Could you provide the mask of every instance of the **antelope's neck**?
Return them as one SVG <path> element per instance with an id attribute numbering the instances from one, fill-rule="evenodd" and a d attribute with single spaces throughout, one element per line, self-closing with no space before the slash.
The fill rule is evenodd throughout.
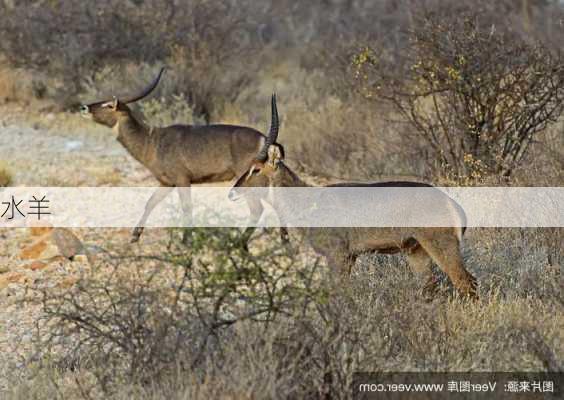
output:
<path id="1" fill-rule="evenodd" d="M 299 204 L 305 200 L 300 196 L 305 196 L 307 199 L 308 194 L 301 191 L 281 191 L 276 194 L 276 188 L 296 188 L 307 187 L 311 186 L 307 184 L 302 180 L 291 170 L 282 163 L 279 167 L 281 170 L 277 180 L 271 183 L 274 190 L 275 191 L 270 193 L 271 199 L 271 204 L 275 210 L 282 224 L 285 226 L 287 221 L 293 220 L 299 212 L 296 208 L 296 204 Z"/>
<path id="2" fill-rule="evenodd" d="M 285 187 L 307 187 L 311 185 L 306 184 L 302 179 L 289 168 L 284 164 L 282 162 L 279 168 L 283 169 L 281 176 L 281 181 L 277 182 L 276 186 Z"/>
<path id="3" fill-rule="evenodd" d="M 113 129 L 117 131 L 117 139 L 128 151 L 133 157 L 143 164 L 147 163 L 148 152 L 151 142 L 151 132 L 153 128 L 151 128 L 140 122 L 130 115 L 119 117 L 117 124 Z"/>

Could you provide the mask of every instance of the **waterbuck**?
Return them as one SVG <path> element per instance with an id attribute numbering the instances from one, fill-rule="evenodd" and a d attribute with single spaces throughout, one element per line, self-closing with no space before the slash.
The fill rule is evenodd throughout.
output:
<path id="1" fill-rule="evenodd" d="M 466 217 L 461 207 L 445 194 L 428 183 L 401 181 L 389 181 L 372 183 L 342 183 L 324 187 L 355 187 L 394 188 L 417 187 L 429 190 L 434 200 L 431 205 L 433 209 L 444 210 L 451 227 L 418 227 L 410 228 L 398 227 L 328 228 L 324 227 L 296 228 L 317 253 L 326 257 L 328 264 L 337 270 L 343 276 L 348 276 L 358 255 L 369 252 L 378 252 L 388 254 L 402 252 L 407 255 L 409 264 L 413 270 L 425 280 L 424 293 L 433 294 L 436 290 L 436 281 L 433 277 L 431 268 L 432 260 L 446 273 L 460 293 L 477 299 L 477 281 L 464 267 L 460 249 L 461 241 L 465 229 Z M 271 187 L 308 187 L 284 162 L 284 150 L 277 142 L 278 127 L 271 129 L 267 139 L 247 171 L 241 175 L 229 192 L 230 199 L 235 200 L 245 191 L 239 188 L 267 185 Z M 274 191 L 270 200 L 272 206 L 282 220 L 286 212 L 295 213 L 295 205 Z M 406 198 L 402 201 L 377 205 L 381 207 L 392 207 L 385 210 L 401 208 L 412 213 L 413 200 Z M 273 97 L 272 110 L 272 121 L 278 123 L 275 99 Z"/>
<path id="2" fill-rule="evenodd" d="M 121 97 L 80 106 L 81 114 L 99 124 L 112 128 L 117 135 L 117 139 L 135 159 L 148 168 L 161 185 L 152 195 L 146 205 L 144 213 L 132 233 L 131 243 L 137 242 L 143 231 L 143 227 L 153 209 L 175 188 L 189 188 L 192 184 L 222 182 L 236 178 L 249 167 L 257 152 L 267 143 L 265 136 L 251 127 L 228 125 L 175 125 L 164 127 L 151 127 L 134 117 L 128 105 L 147 97 L 157 86 L 164 71 L 163 67 L 156 78 L 143 90 L 133 96 Z M 253 232 L 253 222 L 259 219 L 263 211 L 260 200 L 249 199 L 247 203 L 251 212 L 251 222 L 243 236 L 244 244 Z M 191 215 L 191 198 L 189 190 L 178 190 L 185 215 Z M 282 228 L 281 233 L 283 240 L 287 240 L 287 232 Z M 277 128 L 273 121 L 271 129 Z"/>

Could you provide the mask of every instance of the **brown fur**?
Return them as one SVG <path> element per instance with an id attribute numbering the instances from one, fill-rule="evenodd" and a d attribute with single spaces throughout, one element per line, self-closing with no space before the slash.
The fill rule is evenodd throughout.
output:
<path id="1" fill-rule="evenodd" d="M 392 228 L 384 227 L 382 228 L 297 228 L 311 245 L 315 251 L 326 257 L 330 265 L 344 276 L 348 276 L 358 255 L 368 252 L 377 252 L 389 254 L 400 252 L 407 253 L 409 263 L 414 272 L 422 276 L 426 283 L 424 288 L 426 292 L 435 292 L 435 283 L 431 270 L 431 264 L 433 260 L 449 277 L 455 286 L 462 294 L 476 298 L 476 279 L 465 270 L 460 250 L 460 241 L 463 230 L 453 227 L 436 227 Z M 269 186 L 278 187 L 299 187 L 308 186 L 292 171 L 283 163 L 283 155 L 276 145 L 271 145 L 268 151 L 268 160 L 264 162 L 256 162 L 251 167 L 252 174 L 246 172 L 237 181 L 231 191 L 236 191 L 236 187 L 251 186 L 261 186 L 264 182 L 260 177 L 267 177 Z M 454 208 L 454 216 L 453 225 L 460 225 L 456 222 L 465 222 L 464 212 L 452 199 L 438 191 L 440 202 L 435 205 L 449 211 Z M 394 181 L 396 182 L 358 183 L 345 183 L 331 186 L 344 186 L 433 187 L 429 184 L 412 182 Z M 285 206 L 273 198 L 273 207 L 281 215 Z"/>
<path id="2" fill-rule="evenodd" d="M 208 125 L 204 126 L 184 125 L 175 125 L 164 127 L 149 127 L 135 118 L 127 104 L 117 99 L 101 102 L 81 106 L 82 115 L 97 123 L 112 128 L 117 135 L 117 139 L 135 159 L 147 167 L 160 183 L 162 187 L 154 193 L 146 205 L 144 214 L 132 234 L 132 242 L 138 241 L 145 223 L 153 209 L 176 187 L 188 187 L 194 184 L 226 181 L 237 177 L 248 169 L 265 140 L 264 135 L 250 127 L 227 125 Z M 248 200 L 252 220 L 258 220 L 263 210 L 260 200 Z M 180 191 L 184 211 L 190 214 L 191 204 L 189 192 Z M 135 101 L 149 94 L 154 89 L 163 71 L 141 96 L 136 96 Z M 245 233 L 247 240 L 254 229 L 250 227 Z"/>

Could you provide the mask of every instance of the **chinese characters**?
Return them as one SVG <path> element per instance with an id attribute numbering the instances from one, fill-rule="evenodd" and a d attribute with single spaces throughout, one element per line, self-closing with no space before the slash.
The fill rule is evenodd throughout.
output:
<path id="1" fill-rule="evenodd" d="M 40 198 L 33 196 L 27 201 L 28 209 L 27 213 L 22 203 L 25 201 L 21 199 L 17 199 L 12 195 L 10 201 L 2 201 L 0 209 L 0 218 L 4 218 L 10 220 L 21 217 L 26 218 L 26 216 L 32 216 L 40 220 L 42 216 L 49 215 L 51 214 L 49 206 L 50 201 L 46 197 L 45 195 Z"/>

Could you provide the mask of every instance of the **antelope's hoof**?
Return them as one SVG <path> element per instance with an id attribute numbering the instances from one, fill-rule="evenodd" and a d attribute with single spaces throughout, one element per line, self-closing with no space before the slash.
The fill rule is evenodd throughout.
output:
<path id="1" fill-rule="evenodd" d="M 132 232 L 130 243 L 136 243 L 138 242 L 143 231 L 143 230 L 139 228 L 135 228 Z"/>
<path id="2" fill-rule="evenodd" d="M 289 245 L 290 243 L 290 238 L 288 230 L 285 228 L 280 228 L 280 238 L 283 245 Z"/>
<path id="3" fill-rule="evenodd" d="M 475 301 L 479 300 L 478 291 L 478 284 L 477 280 L 474 276 L 470 275 L 469 280 L 469 288 L 466 294 L 467 297 L 474 301 Z"/>
<path id="4" fill-rule="evenodd" d="M 466 292 L 466 297 L 471 300 L 474 301 L 478 301 L 479 299 L 479 294 L 478 296 L 477 291 L 475 288 L 467 293 Z"/>

